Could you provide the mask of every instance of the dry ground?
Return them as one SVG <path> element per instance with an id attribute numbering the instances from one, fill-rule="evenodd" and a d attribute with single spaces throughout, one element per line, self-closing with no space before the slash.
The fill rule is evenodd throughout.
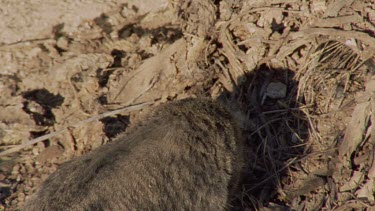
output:
<path id="1" fill-rule="evenodd" d="M 38 1 L 5 0 L 0 2 L 0 135 L 0 209 L 11 210 L 22 209 L 25 199 L 63 162 L 101 146 L 142 118 L 143 111 L 164 102 L 188 97 L 201 96 L 216 98 L 223 97 L 238 103 L 247 116 L 236 116 L 244 121 L 242 128 L 247 139 L 248 164 L 234 210 L 371 210 L 375 203 L 374 127 L 375 95 L 374 61 L 375 45 L 375 3 L 369 0 L 316 0 L 308 1 L 296 0 L 248 1 L 239 0 L 201 1 L 133 0 L 109 1 L 105 4 L 89 0 L 78 3 L 71 2 L 49 1 L 42 4 Z"/>

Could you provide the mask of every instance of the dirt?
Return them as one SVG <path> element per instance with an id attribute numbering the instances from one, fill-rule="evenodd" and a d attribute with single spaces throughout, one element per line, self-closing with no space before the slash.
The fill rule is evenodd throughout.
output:
<path id="1" fill-rule="evenodd" d="M 238 102 L 239 108 L 248 116 L 237 116 L 244 121 L 242 128 L 247 139 L 248 161 L 237 203 L 232 206 L 236 210 L 371 210 L 375 203 L 375 174 L 373 126 L 374 100 L 375 6 L 372 1 L 311 0 L 244 1 L 240 0 L 203 1 L 129 0 L 100 2 L 94 1 L 67 2 L 51 1 L 42 4 L 38 1 L 17 1 L 0 1 L 0 4 L 0 85 L 0 210 L 21 210 L 24 202 L 61 163 L 105 144 L 140 120 L 150 106 L 156 106 L 167 101 L 199 96 L 215 98 L 224 97 Z"/>

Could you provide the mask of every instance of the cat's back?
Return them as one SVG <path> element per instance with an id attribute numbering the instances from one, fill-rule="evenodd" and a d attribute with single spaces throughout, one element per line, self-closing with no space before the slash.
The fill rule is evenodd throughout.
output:
<path id="1" fill-rule="evenodd" d="M 40 190 L 27 204 L 26 210 L 171 210 L 181 209 L 190 210 L 222 210 L 227 206 L 230 190 L 236 183 L 236 174 L 239 174 L 242 164 L 242 140 L 237 126 L 230 114 L 224 107 L 210 100 L 200 99 L 188 99 L 165 104 L 159 107 L 140 125 L 128 133 L 120 135 L 112 142 L 84 156 L 75 159 L 64 164 L 53 174 L 47 179 Z"/>

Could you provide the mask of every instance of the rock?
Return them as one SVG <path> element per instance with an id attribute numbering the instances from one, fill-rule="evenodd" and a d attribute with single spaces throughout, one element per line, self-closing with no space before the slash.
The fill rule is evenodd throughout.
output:
<path id="1" fill-rule="evenodd" d="M 284 98 L 286 95 L 287 88 L 286 85 L 280 82 L 272 82 L 267 86 L 266 95 L 266 96 L 273 99 L 277 99 Z"/>

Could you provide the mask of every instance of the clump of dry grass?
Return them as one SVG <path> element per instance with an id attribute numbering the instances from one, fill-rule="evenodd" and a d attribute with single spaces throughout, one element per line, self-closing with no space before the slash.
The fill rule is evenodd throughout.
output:
<path id="1" fill-rule="evenodd" d="M 347 209 L 351 202 L 361 204 L 360 207 L 370 207 L 368 201 L 348 195 L 349 191 L 344 190 L 345 185 L 359 174 L 363 175 L 362 170 L 358 171 L 358 166 L 352 165 L 354 161 L 350 161 L 354 156 L 345 157 L 346 153 L 341 153 L 342 149 L 347 147 L 344 140 L 349 139 L 353 144 L 352 131 L 357 131 L 368 127 L 368 114 L 365 106 L 355 106 L 358 101 L 354 93 L 364 89 L 367 73 L 360 68 L 364 60 L 359 53 L 340 42 L 333 40 L 329 40 L 318 45 L 313 52 L 306 57 L 306 61 L 297 73 L 295 77 L 298 82 L 297 101 L 299 105 L 307 106 L 301 110 L 309 123 L 309 136 L 304 142 L 310 147 L 303 159 L 299 160 L 298 165 L 294 166 L 304 171 L 290 171 L 288 176 L 289 180 L 282 189 L 289 194 L 290 202 L 309 208 L 319 209 L 326 208 L 332 209 L 336 208 Z M 362 142 L 362 150 L 360 144 L 354 145 L 352 150 L 356 149 L 365 155 L 367 148 Z M 311 200 L 299 202 L 300 196 L 305 196 Z M 364 113 L 364 120 L 359 121 L 358 113 Z M 357 136 L 361 137 L 359 142 L 364 140 L 361 130 Z M 366 191 L 358 190 L 355 195 L 359 195 Z M 345 124 L 350 120 L 351 125 Z M 370 201 L 371 197 L 366 196 Z M 353 126 L 352 122 L 357 123 Z"/>
<path id="2" fill-rule="evenodd" d="M 315 105 L 319 103 L 323 113 L 327 113 L 329 111 L 331 102 L 335 99 L 341 98 L 341 102 L 339 102 L 339 107 L 344 99 L 342 96 L 349 90 L 349 83 L 351 83 L 351 77 L 361 64 L 360 61 L 360 56 L 347 46 L 337 41 L 329 40 L 329 41 L 319 44 L 314 52 L 310 54 L 305 64 L 297 74 L 296 77 L 299 82 L 298 93 L 297 98 L 300 102 L 304 100 L 305 104 Z"/>

